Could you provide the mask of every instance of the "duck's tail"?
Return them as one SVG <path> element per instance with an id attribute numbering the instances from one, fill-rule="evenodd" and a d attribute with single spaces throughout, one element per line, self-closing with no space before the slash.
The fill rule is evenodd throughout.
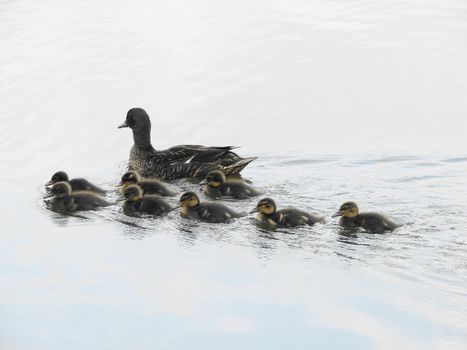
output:
<path id="1" fill-rule="evenodd" d="M 222 170 L 226 176 L 239 174 L 247 165 L 256 159 L 258 158 L 256 157 L 250 157 L 248 158 L 243 158 L 236 162 L 230 165 L 222 167 L 221 171 Z"/>

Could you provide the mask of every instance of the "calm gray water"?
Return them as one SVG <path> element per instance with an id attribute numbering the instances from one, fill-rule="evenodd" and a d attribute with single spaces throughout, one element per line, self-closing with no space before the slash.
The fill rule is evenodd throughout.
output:
<path id="1" fill-rule="evenodd" d="M 467 160 L 465 135 L 467 102 L 467 2 L 450 0 L 400 1 L 206 1 L 0 1 L 0 206 L 2 222 L 0 238 L 0 350 L 59 349 L 224 349 L 252 348 L 465 349 L 467 345 Z M 112 191 L 124 170 L 132 141 L 129 131 L 116 129 L 130 107 L 143 106 L 153 118 L 153 143 L 160 148 L 183 143 L 239 145 L 242 156 L 260 156 L 243 174 L 283 206 L 293 205 L 329 217 L 344 200 L 356 200 L 363 210 L 382 211 L 405 226 L 390 235 L 342 234 L 333 218 L 312 228 L 266 232 L 256 227 L 250 216 L 229 225 L 211 225 L 183 220 L 175 213 L 158 220 L 127 218 L 117 206 L 76 218 L 60 216 L 43 208 L 43 185 L 56 170 L 64 169 L 74 177 L 84 176 Z M 179 191 L 199 190 L 199 186 L 184 180 L 170 185 Z M 239 210 L 251 209 L 257 200 L 226 203 Z"/>

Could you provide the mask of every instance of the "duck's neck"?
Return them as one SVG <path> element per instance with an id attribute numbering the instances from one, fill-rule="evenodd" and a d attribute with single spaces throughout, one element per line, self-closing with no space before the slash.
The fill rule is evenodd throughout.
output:
<path id="1" fill-rule="evenodd" d="M 133 137 L 135 146 L 143 149 L 152 148 L 150 131 L 150 127 L 149 129 L 143 130 L 133 130 Z"/>

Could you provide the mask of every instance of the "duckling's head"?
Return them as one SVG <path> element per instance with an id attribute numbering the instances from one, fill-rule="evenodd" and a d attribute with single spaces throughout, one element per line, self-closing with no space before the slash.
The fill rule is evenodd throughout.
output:
<path id="1" fill-rule="evenodd" d="M 125 199 L 131 202 L 132 201 L 136 201 L 142 197 L 142 191 L 139 185 L 130 185 L 125 189 L 124 194 Z"/>
<path id="2" fill-rule="evenodd" d="M 206 179 L 207 185 L 215 188 L 219 187 L 224 183 L 226 179 L 224 174 L 220 171 L 216 170 L 214 171 L 212 171 L 207 174 Z"/>
<path id="3" fill-rule="evenodd" d="M 123 185 L 132 184 L 136 184 L 140 179 L 137 173 L 133 171 L 128 171 L 122 176 L 121 180 L 121 184 Z"/>
<path id="4" fill-rule="evenodd" d="M 359 214 L 359 210 L 357 204 L 354 202 L 345 202 L 345 203 L 341 205 L 340 209 L 331 217 L 335 217 L 340 216 L 351 218 L 355 217 Z"/>
<path id="5" fill-rule="evenodd" d="M 199 197 L 193 192 L 186 192 L 181 196 L 179 201 L 180 205 L 180 207 L 184 208 L 189 207 L 187 208 L 192 208 L 198 206 L 200 203 Z"/>
<path id="6" fill-rule="evenodd" d="M 55 197 L 56 198 L 62 198 L 67 196 L 71 194 L 72 190 L 71 185 L 67 182 L 62 181 L 55 183 L 52 187 L 50 193 L 50 195 Z"/>
<path id="7" fill-rule="evenodd" d="M 262 198 L 257 204 L 256 208 L 251 211 L 250 213 L 259 212 L 260 214 L 267 215 L 271 215 L 275 213 L 277 208 L 275 203 L 273 199 L 269 198 Z"/>
<path id="8" fill-rule="evenodd" d="M 46 186 L 49 186 L 61 181 L 65 181 L 68 182 L 69 180 L 69 178 L 66 172 L 62 171 L 55 172 L 52 176 L 50 181 L 46 183 Z"/>

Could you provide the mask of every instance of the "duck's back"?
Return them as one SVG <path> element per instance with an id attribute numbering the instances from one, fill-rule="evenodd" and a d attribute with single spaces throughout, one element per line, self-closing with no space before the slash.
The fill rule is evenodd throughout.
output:
<path id="1" fill-rule="evenodd" d="M 139 203 L 138 208 L 141 212 L 150 214 L 155 215 L 161 215 L 170 211 L 172 208 L 169 203 L 168 203 L 163 199 L 157 195 L 148 195 L 139 199 Z"/>
<path id="2" fill-rule="evenodd" d="M 169 189 L 168 189 L 166 185 L 159 181 L 155 180 L 148 179 L 146 180 L 142 180 L 137 183 L 140 187 L 142 189 L 143 193 L 148 195 L 153 194 L 157 194 L 163 196 L 173 196 L 176 194 Z"/>
<path id="3" fill-rule="evenodd" d="M 293 208 L 288 208 L 286 209 L 282 209 L 277 211 L 274 216 L 274 220 L 281 226 L 292 226 L 309 225 L 311 226 L 319 222 L 323 222 L 323 218 L 317 216 L 301 210 Z"/>
<path id="4" fill-rule="evenodd" d="M 392 231 L 399 227 L 397 224 L 383 215 L 378 213 L 369 212 L 367 213 L 362 213 L 358 215 L 357 225 L 367 230 L 376 233 L 380 233 L 386 231 Z"/>
<path id="5" fill-rule="evenodd" d="M 81 191 L 83 192 L 73 192 L 70 196 L 73 200 L 73 202 L 76 206 L 76 210 L 92 210 L 101 207 L 109 206 L 111 204 L 107 200 L 91 192 Z"/>
<path id="6" fill-rule="evenodd" d="M 222 185 L 220 190 L 224 196 L 231 196 L 238 199 L 245 199 L 256 196 L 260 194 L 256 189 L 251 186 L 240 181 L 228 181 Z"/>
<path id="7" fill-rule="evenodd" d="M 206 202 L 201 204 L 196 208 L 196 213 L 199 220 L 215 223 L 219 223 L 228 222 L 235 218 L 241 217 L 242 215 L 220 203 Z"/>
<path id="8" fill-rule="evenodd" d="M 83 178 L 77 178 L 69 181 L 69 183 L 71 187 L 73 192 L 82 191 L 88 191 L 103 194 L 107 193 L 106 192 L 106 191 L 93 184 L 87 180 Z"/>

